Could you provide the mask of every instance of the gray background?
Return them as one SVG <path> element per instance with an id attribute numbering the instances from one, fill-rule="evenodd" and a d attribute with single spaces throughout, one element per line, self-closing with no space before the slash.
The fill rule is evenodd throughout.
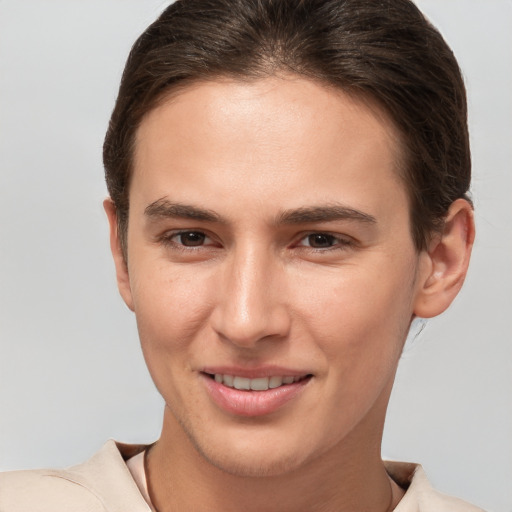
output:
<path id="1" fill-rule="evenodd" d="M 118 297 L 108 248 L 106 220 L 100 204 L 106 193 L 102 175 L 101 144 L 126 56 L 134 39 L 167 3 L 157 0 L 0 0 L 0 469 L 69 465 L 85 459 L 109 437 L 131 442 L 152 441 L 158 436 L 163 406 L 149 378 L 140 353 L 134 319 Z M 509 340 L 512 293 L 512 211 L 510 207 L 512 146 L 512 2 L 508 0 L 420 0 L 419 5 L 442 32 L 457 55 L 467 81 L 474 162 L 474 194 L 478 233 L 470 274 L 462 293 L 447 314 L 429 322 L 422 335 L 405 350 L 390 407 L 383 449 L 385 457 L 422 462 L 435 486 L 497 512 L 512 512 L 512 347 Z"/>

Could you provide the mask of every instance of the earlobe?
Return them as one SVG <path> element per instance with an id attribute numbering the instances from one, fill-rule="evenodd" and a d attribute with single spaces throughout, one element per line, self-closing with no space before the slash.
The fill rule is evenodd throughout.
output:
<path id="1" fill-rule="evenodd" d="M 119 291 L 124 301 L 130 310 L 134 310 L 127 264 L 123 253 L 119 234 L 116 208 L 113 202 L 110 198 L 104 200 L 103 205 L 108 218 L 110 233 L 110 246 L 115 265 L 117 282 Z"/>
<path id="2" fill-rule="evenodd" d="M 447 309 L 460 290 L 464 281 L 468 267 L 475 234 L 473 210 L 469 202 L 463 199 L 458 199 L 450 205 L 442 232 L 433 237 L 428 248 L 421 256 L 421 265 L 418 283 L 419 287 L 415 301 L 414 314 L 419 317 L 430 318 L 438 315 Z"/>

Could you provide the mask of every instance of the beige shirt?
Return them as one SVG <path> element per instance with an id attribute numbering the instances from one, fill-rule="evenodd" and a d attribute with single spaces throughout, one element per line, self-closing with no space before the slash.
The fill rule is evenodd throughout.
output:
<path id="1" fill-rule="evenodd" d="M 36 470 L 7 472 L 0 474 L 0 512 L 151 512 L 151 507 L 143 496 L 145 483 L 144 479 L 136 476 L 138 484 L 132 475 L 140 474 L 140 458 L 135 459 L 128 469 L 126 461 L 143 451 L 146 446 L 140 445 L 129 445 L 108 441 L 101 450 L 85 463 L 63 470 Z M 394 512 L 482 512 L 482 510 L 455 498 L 446 496 L 432 489 L 420 465 L 406 463 L 386 462 L 387 471 L 398 484 L 407 490 Z"/>

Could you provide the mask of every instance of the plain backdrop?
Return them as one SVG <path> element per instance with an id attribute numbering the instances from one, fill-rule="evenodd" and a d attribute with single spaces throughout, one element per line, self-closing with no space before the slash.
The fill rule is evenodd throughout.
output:
<path id="1" fill-rule="evenodd" d="M 127 53 L 138 34 L 154 19 L 167 2 L 155 0 L 0 0 L 0 470 L 69 465 L 85 460 L 110 437 L 129 442 L 149 442 L 158 437 L 163 407 L 144 366 L 133 317 L 118 297 L 108 245 L 106 220 L 100 203 L 106 195 L 101 158 L 102 141 Z M 512 346 L 510 342 L 512 294 L 512 172 L 512 2 L 508 0 L 422 0 L 417 3 L 441 31 L 458 57 L 467 82 L 474 167 L 473 191 L 478 232 L 470 273 L 463 291 L 450 310 L 440 318 L 430 321 L 420 336 L 405 349 L 391 402 L 383 447 L 385 457 L 422 462 L 435 487 L 497 512 L 512 512 Z"/>

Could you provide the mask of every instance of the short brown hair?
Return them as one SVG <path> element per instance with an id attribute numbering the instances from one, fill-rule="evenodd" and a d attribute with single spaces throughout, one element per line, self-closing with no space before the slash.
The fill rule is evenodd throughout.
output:
<path id="1" fill-rule="evenodd" d="M 105 139 L 103 156 L 108 189 L 117 211 L 121 241 L 126 257 L 126 239 L 129 205 L 129 189 L 136 133 L 142 119 L 167 93 L 196 81 L 227 77 L 242 79 L 260 78 L 283 71 L 314 79 L 356 95 L 372 98 L 390 117 L 402 136 L 404 151 L 401 171 L 410 199 L 412 237 L 418 251 L 425 248 L 431 234 L 440 228 L 451 202 L 467 195 L 470 183 L 471 163 L 467 125 L 466 93 L 460 70 L 452 52 L 442 37 L 410 0 L 177 0 L 137 39 L 127 60 L 115 106 Z"/>

